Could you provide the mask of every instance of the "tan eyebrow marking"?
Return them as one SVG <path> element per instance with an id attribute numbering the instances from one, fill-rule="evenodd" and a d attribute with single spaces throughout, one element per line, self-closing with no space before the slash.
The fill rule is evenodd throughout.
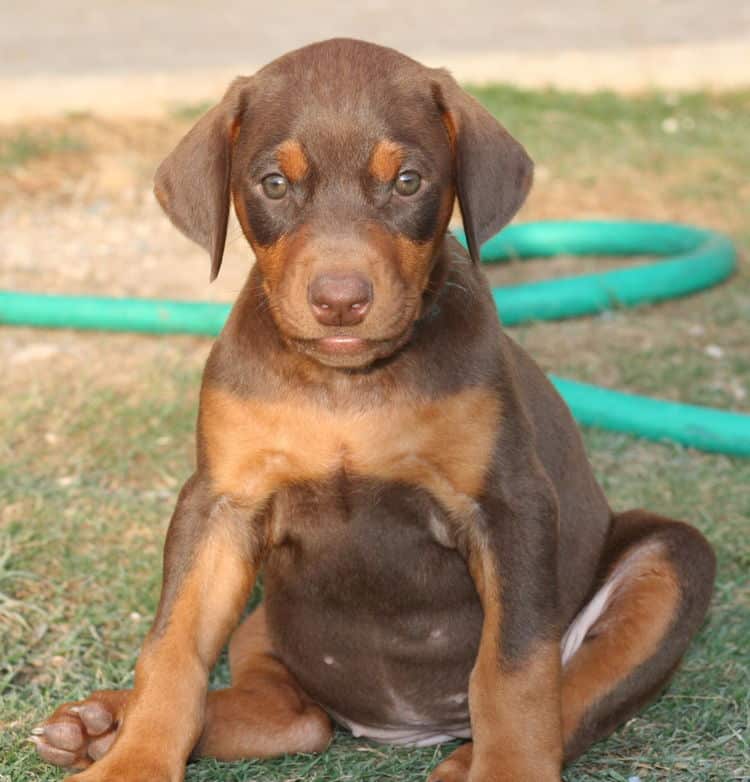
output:
<path id="1" fill-rule="evenodd" d="M 283 142 L 279 147 L 277 151 L 277 159 L 282 173 L 290 182 L 297 182 L 303 179 L 307 174 L 309 170 L 309 162 L 300 143 L 292 138 Z"/>
<path id="2" fill-rule="evenodd" d="M 384 182 L 389 182 L 393 181 L 398 173 L 405 156 L 405 152 L 402 146 L 395 142 L 389 139 L 383 139 L 376 144 L 370 159 L 368 168 L 371 174 L 376 178 Z"/>

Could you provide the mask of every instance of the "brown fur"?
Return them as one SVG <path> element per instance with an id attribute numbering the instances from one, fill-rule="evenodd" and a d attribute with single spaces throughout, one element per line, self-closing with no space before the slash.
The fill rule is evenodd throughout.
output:
<path id="1" fill-rule="evenodd" d="M 490 290 L 476 263 L 481 244 L 513 217 L 531 186 L 532 164 L 521 145 L 443 71 L 428 69 L 392 50 L 343 38 L 305 47 L 234 83 L 158 168 L 156 195 L 175 225 L 209 251 L 213 278 L 220 268 L 231 202 L 257 260 L 206 365 L 200 403 L 196 473 L 183 488 L 167 535 L 160 609 L 141 653 L 133 692 L 100 694 L 57 710 L 34 737 L 42 757 L 61 765 L 86 767 L 80 782 L 175 782 L 190 751 L 229 759 L 324 749 L 331 737 L 330 716 L 359 733 L 390 741 L 422 741 L 472 735 L 431 777 L 432 782 L 559 782 L 561 765 L 620 724 L 664 686 L 706 613 L 716 564 L 707 542 L 689 526 L 642 511 L 613 514 L 594 476 L 570 412 L 539 368 L 500 328 Z M 310 300 L 311 281 L 321 274 L 355 274 L 371 291 L 367 313 L 346 325 L 327 325 L 315 317 Z M 266 585 L 263 605 L 243 623 L 230 644 L 231 688 L 206 694 L 208 671 L 235 623 L 260 568 Z M 617 592 L 561 669 L 560 639 L 613 573 L 619 574 Z M 422 187 L 408 198 L 396 198 L 390 185 L 402 166 L 420 172 Z M 469 253 L 445 233 L 455 197 L 461 206 Z M 281 199 L 266 199 L 260 182 L 280 168 L 292 184 Z"/>

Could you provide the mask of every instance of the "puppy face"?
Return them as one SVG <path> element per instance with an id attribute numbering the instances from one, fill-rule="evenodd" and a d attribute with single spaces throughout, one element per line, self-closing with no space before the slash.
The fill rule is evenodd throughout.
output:
<path id="1" fill-rule="evenodd" d="M 335 40 L 309 46 L 278 59 L 251 78 L 236 80 L 221 103 L 198 123 L 157 172 L 156 195 L 176 225 L 212 252 L 214 276 L 221 262 L 229 203 L 233 202 L 242 229 L 256 256 L 270 313 L 289 347 L 333 367 L 362 367 L 395 351 L 408 340 L 413 324 L 420 317 L 456 194 L 461 205 L 472 254 L 519 206 L 530 183 L 530 162 L 520 146 L 444 72 L 428 69 L 394 51 L 358 41 Z M 481 199 L 495 196 L 496 203 L 488 208 Z M 502 182 L 489 182 L 494 171 Z"/>
<path id="2" fill-rule="evenodd" d="M 432 96 L 420 81 L 374 89 L 347 80 L 346 90 L 330 91 L 315 90 L 315 84 L 329 82 L 333 74 L 307 70 L 290 81 L 307 78 L 299 88 L 259 99 L 280 105 L 279 118 L 269 129 L 268 116 L 249 114 L 236 139 L 232 170 L 232 199 L 244 232 L 256 255 L 273 319 L 290 344 L 326 364 L 355 367 L 391 353 L 407 339 L 412 325 L 421 314 L 422 302 L 438 246 L 444 234 L 454 201 L 453 162 L 449 136 Z"/>

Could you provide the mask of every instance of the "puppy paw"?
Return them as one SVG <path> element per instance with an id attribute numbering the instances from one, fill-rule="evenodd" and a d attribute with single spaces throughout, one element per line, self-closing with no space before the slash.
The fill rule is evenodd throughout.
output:
<path id="1" fill-rule="evenodd" d="M 94 693 L 85 700 L 62 705 L 38 727 L 33 729 L 30 739 L 43 760 L 54 765 L 69 768 L 84 769 L 105 755 L 115 740 L 120 718 L 128 696 L 128 691 L 102 691 Z"/>
<path id="2" fill-rule="evenodd" d="M 472 745 L 470 742 L 463 745 L 451 754 L 448 758 L 438 765 L 428 778 L 427 782 L 467 782 L 472 758 Z"/>

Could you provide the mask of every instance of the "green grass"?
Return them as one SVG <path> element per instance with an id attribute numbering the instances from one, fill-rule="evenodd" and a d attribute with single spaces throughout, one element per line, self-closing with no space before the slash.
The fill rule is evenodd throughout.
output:
<path id="1" fill-rule="evenodd" d="M 174 104 L 168 107 L 168 113 L 170 117 L 180 121 L 195 121 L 207 111 L 214 104 L 209 101 L 201 101 L 196 103 L 180 103 Z"/>
<path id="2" fill-rule="evenodd" d="M 0 782 L 60 780 L 62 773 L 37 761 L 24 736 L 60 702 L 86 695 L 92 688 L 129 686 L 137 651 L 157 601 L 163 535 L 180 484 L 191 471 L 200 351 L 184 349 L 178 361 L 165 347 L 194 344 L 177 336 L 165 343 L 164 355 L 136 362 L 130 387 L 109 383 L 95 368 L 79 367 L 63 379 L 43 373 L 0 397 Z M 718 584 L 708 620 L 664 696 L 565 772 L 565 782 L 642 781 L 723 782 L 750 778 L 750 461 L 649 443 L 609 432 L 585 432 L 593 465 L 615 508 L 643 506 L 690 521 L 706 533 L 719 554 Z M 736 237 L 744 258 L 750 244 L 750 157 L 746 154 L 750 93 L 675 96 L 653 94 L 632 100 L 607 93 L 588 97 L 560 92 L 526 92 L 504 87 L 476 91 L 526 145 L 548 177 L 540 179 L 526 217 L 549 215 L 545 197 L 561 201 L 557 214 L 576 214 L 593 207 L 605 214 L 664 217 L 710 223 Z M 732 282 L 703 295 L 637 311 L 554 324 L 534 324 L 513 331 L 546 368 L 561 374 L 702 404 L 750 410 L 750 278 L 744 265 Z M 416 750 L 385 748 L 339 733 L 331 749 L 321 756 L 288 757 L 274 761 L 221 764 L 203 760 L 188 770 L 188 781 L 289 782 L 304 779 L 324 782 L 421 780 L 451 747 Z M 676 116 L 678 132 L 665 132 L 663 122 Z M 116 339 L 102 334 L 103 357 Z M 214 685 L 226 680 L 225 664 L 214 675 Z M 719 359 L 706 352 L 711 344 L 723 349 Z"/>
<path id="3" fill-rule="evenodd" d="M 0 135 L 0 171 L 12 169 L 23 166 L 33 160 L 62 154 L 86 151 L 86 145 L 83 140 L 67 132 L 59 133 L 48 133 L 41 131 L 34 132 L 24 129 L 19 131 Z"/>
<path id="4" fill-rule="evenodd" d="M 671 174 L 675 160 L 682 160 L 692 165 L 708 163 L 702 156 L 707 151 L 719 152 L 726 165 L 719 171 L 707 171 L 701 179 L 683 182 L 685 187 L 724 197 L 724 181 L 731 175 L 737 184 L 747 184 L 742 174 L 747 170 L 746 139 L 747 118 L 750 113 L 750 91 L 714 94 L 704 92 L 690 93 L 649 93 L 636 97 L 628 97 L 605 91 L 589 95 L 554 90 L 528 91 L 506 86 L 490 86 L 470 89 L 516 135 L 523 140 L 536 159 L 553 161 L 565 174 L 585 181 L 597 178 L 597 170 L 606 170 L 614 165 L 622 165 L 646 173 Z"/>

